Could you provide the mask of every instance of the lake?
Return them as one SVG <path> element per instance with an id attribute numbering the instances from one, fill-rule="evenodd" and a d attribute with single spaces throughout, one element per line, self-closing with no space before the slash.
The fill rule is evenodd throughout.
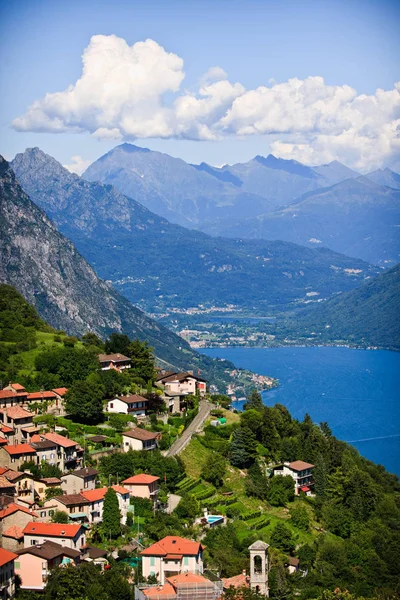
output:
<path id="1" fill-rule="evenodd" d="M 283 347 L 279 348 L 215 348 L 202 350 L 206 355 L 229 359 L 237 366 L 279 379 L 280 386 L 263 394 L 263 402 L 269 406 L 278 402 L 286 406 L 294 417 L 301 420 L 307 411 L 315 422 L 327 421 L 335 436 L 354 445 L 362 455 L 385 466 L 388 470 L 400 476 L 400 353 L 380 350 L 367 350 L 336 347 Z M 238 402 L 233 405 L 240 410 L 244 402 Z"/>

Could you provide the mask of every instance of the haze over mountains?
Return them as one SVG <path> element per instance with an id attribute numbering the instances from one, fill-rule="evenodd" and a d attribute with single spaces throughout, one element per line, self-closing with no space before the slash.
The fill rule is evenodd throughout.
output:
<path id="1" fill-rule="evenodd" d="M 60 233 L 41 208 L 35 205 L 21 188 L 9 164 L 0 155 L 0 282 L 12 285 L 32 304 L 36 307 L 40 315 L 54 327 L 64 329 L 70 334 L 82 334 L 89 330 L 103 337 L 113 331 L 123 332 L 133 337 L 148 341 L 159 358 L 179 368 L 199 368 L 205 373 L 215 370 L 217 362 L 193 351 L 184 340 L 144 314 L 105 282 L 100 279 L 89 264 L 77 251 L 73 244 Z"/>
<path id="2" fill-rule="evenodd" d="M 178 226 L 150 212 L 136 201 L 120 193 L 112 186 L 86 181 L 62 167 L 56 160 L 36 148 L 17 155 L 12 165 L 23 188 L 31 197 L 57 224 L 61 232 L 68 236 L 101 276 L 113 282 L 129 299 L 147 310 L 161 312 L 166 309 L 233 304 L 247 310 L 283 310 L 311 300 L 325 298 L 354 288 L 367 278 L 375 275 L 380 271 L 362 261 L 344 256 L 323 248 L 307 248 L 290 243 L 253 240 L 214 238 L 197 231 Z"/>
<path id="3" fill-rule="evenodd" d="M 179 159 L 128 144 L 121 144 L 96 161 L 82 174 L 85 179 L 114 185 L 121 192 L 135 199 L 154 212 L 172 221 L 216 236 L 254 238 L 289 241 L 308 246 L 319 244 L 345 254 L 388 267 L 400 260 L 400 245 L 398 231 L 400 224 L 400 176 L 388 169 L 376 171 L 365 177 L 336 161 L 316 167 L 308 167 L 296 161 L 279 159 L 271 155 L 266 157 L 258 156 L 248 162 L 216 168 L 206 164 L 190 165 Z"/>

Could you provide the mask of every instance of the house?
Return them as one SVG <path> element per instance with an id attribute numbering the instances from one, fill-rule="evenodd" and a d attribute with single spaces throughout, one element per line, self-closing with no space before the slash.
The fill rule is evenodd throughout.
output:
<path id="1" fill-rule="evenodd" d="M 169 577 L 177 576 L 182 573 L 186 573 L 203 574 L 203 564 L 202 553 L 204 548 L 200 543 L 176 536 L 167 536 L 141 552 L 142 560 L 142 573 L 144 578 L 151 576 L 156 576 L 158 581 L 163 585 Z"/>
<path id="2" fill-rule="evenodd" d="M 274 468 L 273 471 L 274 476 L 276 475 L 287 476 L 291 476 L 295 483 L 295 492 L 297 495 L 302 492 L 309 496 L 312 492 L 311 489 L 314 485 L 312 473 L 313 465 L 303 461 L 298 460 L 293 462 L 285 462 L 284 464 Z"/>
<path id="3" fill-rule="evenodd" d="M 2 533 L 1 541 L 2 547 L 13 552 L 23 548 L 23 543 L 24 537 L 23 530 L 20 526 L 12 525 Z"/>
<path id="4" fill-rule="evenodd" d="M 132 416 L 144 416 L 146 413 L 146 409 L 148 404 L 148 400 L 140 395 L 134 394 L 135 395 L 120 396 L 114 398 L 107 403 L 107 412 L 112 413 L 127 414 L 132 414 Z"/>
<path id="5" fill-rule="evenodd" d="M 34 487 L 35 493 L 38 497 L 40 501 L 46 498 L 46 491 L 50 489 L 61 488 L 62 480 L 56 477 L 47 477 L 49 478 L 34 479 Z"/>
<path id="6" fill-rule="evenodd" d="M 122 370 L 131 368 L 131 359 L 123 354 L 116 353 L 114 354 L 99 354 L 98 357 L 100 364 L 101 370 L 107 370 L 114 369 L 120 372 Z"/>
<path id="7" fill-rule="evenodd" d="M 55 497 L 44 503 L 44 508 L 51 508 L 52 510 L 66 512 L 70 519 L 83 523 L 89 521 L 89 503 L 83 495 L 79 494 L 66 494 Z"/>
<path id="8" fill-rule="evenodd" d="M 124 452 L 128 452 L 130 450 L 154 450 L 157 446 L 157 440 L 161 438 L 161 434 L 157 432 L 151 432 L 138 427 L 122 434 L 123 440 L 123 448 Z"/>
<path id="9" fill-rule="evenodd" d="M 5 468 L 1 474 L 4 477 L 15 487 L 15 492 L 18 497 L 19 501 L 25 498 L 34 499 L 34 478 L 32 474 L 28 471 L 24 472 L 20 472 L 9 468 Z"/>
<path id="10" fill-rule="evenodd" d="M 46 585 L 49 573 L 52 569 L 70 564 L 79 564 L 80 560 L 80 552 L 68 547 L 64 547 L 57 543 L 50 541 L 45 541 L 44 543 L 35 545 L 19 550 L 15 562 L 15 573 L 21 578 L 21 590 L 28 590 L 43 591 Z"/>
<path id="11" fill-rule="evenodd" d="M 28 393 L 25 390 L 20 384 L 10 384 L 0 391 L 0 406 L 4 408 L 11 406 L 25 404 Z"/>
<path id="12" fill-rule="evenodd" d="M 89 505 L 88 514 L 89 512 L 89 522 L 94 523 L 101 522 L 103 517 L 104 498 L 108 490 L 109 489 L 106 487 L 83 491 L 81 495 L 85 498 Z M 130 499 L 130 495 L 129 490 L 119 485 L 113 485 L 112 487 L 116 493 L 121 514 L 121 523 L 126 525 L 126 519 L 129 507 Z"/>
<path id="13" fill-rule="evenodd" d="M 13 496 L 14 496 L 16 492 L 16 488 L 14 484 L 5 477 L 2 475 L 0 475 L 0 496 L 8 495 Z"/>
<path id="14" fill-rule="evenodd" d="M 51 541 L 73 549 L 80 549 L 86 545 L 86 529 L 80 524 L 60 524 L 52 523 L 30 522 L 25 527 L 23 531 L 24 535 L 24 548 L 39 544 L 42 544 L 46 541 Z"/>
<path id="15" fill-rule="evenodd" d="M 15 595 L 15 583 L 14 562 L 17 557 L 15 553 L 0 547 L 0 597 L 4 600 L 13 598 Z"/>
<path id="16" fill-rule="evenodd" d="M 31 439 L 30 445 L 34 448 L 37 454 L 37 464 L 46 463 L 50 465 L 56 465 L 57 461 L 57 444 L 54 442 L 46 439 L 42 439 L 38 436 L 33 436 Z M 38 437 L 40 438 L 37 440 Z"/>
<path id="17" fill-rule="evenodd" d="M 170 395 L 196 395 L 197 392 L 201 396 L 206 395 L 206 385 L 207 381 L 199 376 L 197 376 L 190 372 L 180 372 L 178 373 L 168 373 L 163 375 L 159 375 L 155 382 L 156 385 L 160 387 L 164 387 L 165 392 Z"/>
<path id="18" fill-rule="evenodd" d="M 141 590 L 136 587 L 135 592 L 135 597 L 139 600 L 176 600 L 181 598 L 187 600 L 222 600 L 222 581 L 216 578 L 214 582 L 199 574 L 184 573 L 176 576 L 169 577 L 164 585 L 155 586 Z"/>
<path id="19" fill-rule="evenodd" d="M 96 484 L 96 479 L 98 475 L 98 471 L 91 467 L 86 467 L 67 473 L 61 477 L 61 487 L 66 494 L 75 494 L 87 490 L 91 490 L 95 488 Z"/>
<path id="20" fill-rule="evenodd" d="M 36 463 L 36 452 L 34 448 L 28 444 L 22 443 L 24 444 L 8 445 L 0 447 L 0 464 L 6 467 L 10 468 L 14 468 L 18 469 L 24 462 L 35 461 Z"/>
<path id="21" fill-rule="evenodd" d="M 154 499 L 157 495 L 159 490 L 159 485 L 160 479 L 159 477 L 146 474 L 139 474 L 128 478 L 121 482 L 125 488 L 129 490 L 130 495 L 133 496 L 150 499 Z"/>
<path id="22" fill-rule="evenodd" d="M 9 550 L 14 550 L 18 548 L 18 542 L 16 543 L 14 538 L 7 536 L 10 532 L 10 528 L 17 527 L 20 533 L 26 525 L 39 517 L 37 513 L 23 506 L 11 502 L 9 505 L 0 511 L 0 534 L 1 546 Z M 5 539 L 3 539 L 3 534 L 7 534 Z M 12 533 L 15 533 L 14 529 Z"/>
<path id="23" fill-rule="evenodd" d="M 298 558 L 294 557 L 288 557 L 288 559 L 285 563 L 285 566 L 288 570 L 290 574 L 292 574 L 298 571 L 300 562 Z"/>
<path id="24" fill-rule="evenodd" d="M 57 451 L 56 464 L 62 472 L 68 469 L 74 469 L 81 464 L 83 453 L 83 449 L 79 447 L 78 443 L 57 433 L 47 433 L 40 436 L 43 439 L 56 443 L 57 447 Z"/>
<path id="25" fill-rule="evenodd" d="M 11 406 L 6 408 L 0 409 L 0 422 L 2 425 L 13 429 L 12 439 L 12 443 L 22 443 L 29 442 L 31 436 L 39 430 L 33 424 L 33 414 L 20 406 Z"/>
<path id="26" fill-rule="evenodd" d="M 109 564 L 107 557 L 107 551 L 96 547 L 87 546 L 83 551 L 82 559 L 88 562 L 93 562 L 95 565 L 100 566 L 101 570 L 104 570 L 104 567 Z"/>

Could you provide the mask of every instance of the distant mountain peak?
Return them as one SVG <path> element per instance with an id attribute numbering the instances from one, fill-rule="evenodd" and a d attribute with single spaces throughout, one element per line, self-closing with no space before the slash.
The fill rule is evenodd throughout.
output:
<path id="1" fill-rule="evenodd" d="M 123 143 L 115 148 L 114 150 L 121 150 L 128 153 L 132 153 L 139 152 L 146 153 L 151 152 L 151 150 L 147 148 L 140 147 L 130 143 Z"/>
<path id="2" fill-rule="evenodd" d="M 318 178 L 317 177 L 312 168 L 308 167 L 297 161 L 292 159 L 288 160 L 286 159 L 278 158 L 271 154 L 269 154 L 266 158 L 262 156 L 257 155 L 253 160 L 258 162 L 267 168 L 281 170 L 296 175 L 312 179 Z"/>

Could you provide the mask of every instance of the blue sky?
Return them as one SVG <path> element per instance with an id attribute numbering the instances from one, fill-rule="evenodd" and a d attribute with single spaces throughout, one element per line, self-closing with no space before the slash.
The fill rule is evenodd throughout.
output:
<path id="1" fill-rule="evenodd" d="M 363 103 L 360 119 L 369 122 L 367 134 L 359 123 L 342 137 L 343 119 L 357 119 L 362 95 L 374 96 L 377 87 L 389 92 L 400 78 L 400 37 L 398 33 L 400 18 L 400 3 L 380 1 L 257 1 L 153 1 L 117 0 L 111 1 L 1 0 L 0 5 L 0 33 L 2 61 L 0 72 L 1 98 L 1 152 L 9 159 L 29 146 L 38 146 L 65 164 L 70 164 L 72 156 L 78 155 L 85 160 L 94 160 L 118 143 L 118 139 L 97 139 L 90 128 L 86 107 L 81 107 L 79 126 L 83 133 L 74 133 L 68 124 L 61 133 L 39 132 L 38 119 L 26 118 L 18 131 L 10 125 L 14 120 L 24 116 L 33 102 L 43 100 L 46 93 L 61 92 L 80 78 L 82 70 L 81 57 L 92 36 L 113 34 L 130 45 L 151 38 L 165 51 L 183 59 L 184 78 L 177 91 L 166 90 L 162 100 L 168 110 L 177 96 L 199 97 L 199 86 L 205 73 L 212 67 L 218 66 L 225 71 L 230 84 L 239 83 L 243 89 L 235 97 L 260 86 L 274 86 L 295 78 L 324 77 L 324 86 L 312 81 L 307 87 L 307 104 L 314 85 L 318 88 L 319 99 L 325 97 L 325 86 L 337 86 L 339 95 L 347 95 L 340 86 L 349 86 L 357 91 L 357 109 L 352 100 L 343 100 L 343 116 L 331 131 L 327 125 L 330 115 L 313 115 L 305 115 L 304 120 L 313 119 L 313 126 L 291 119 L 287 125 L 287 115 L 278 113 L 276 132 L 272 123 L 276 105 L 261 106 L 255 123 L 238 107 L 234 116 L 222 124 L 221 115 L 228 105 L 220 104 L 217 112 L 204 117 L 183 118 L 186 124 L 170 125 L 172 117 L 160 108 L 160 115 L 169 123 L 165 139 L 150 137 L 135 125 L 128 131 L 120 125 L 121 138 L 195 162 L 205 161 L 215 165 L 248 160 L 256 154 L 267 155 L 270 149 L 286 158 L 297 158 L 309 163 L 322 162 L 336 157 L 363 170 L 386 164 L 396 167 L 399 163 L 396 134 L 390 133 L 390 150 L 379 159 L 379 147 L 387 149 L 388 141 L 380 138 L 380 129 L 390 129 L 399 117 L 397 99 L 384 100 L 376 111 L 387 111 L 372 123 L 374 108 Z M 372 143 L 367 159 L 363 150 L 367 137 L 380 139 L 381 146 Z M 54 107 L 45 110 L 41 104 L 40 110 L 47 120 L 53 118 Z M 147 121 L 142 108 L 135 107 L 136 120 Z M 269 122 L 259 126 L 263 110 L 271 112 Z M 285 94 L 293 92 L 285 89 L 274 102 L 285 104 Z M 351 138 L 352 151 L 345 150 Z M 320 130 L 315 137 L 316 121 Z M 150 124 L 149 131 L 159 131 Z"/>

